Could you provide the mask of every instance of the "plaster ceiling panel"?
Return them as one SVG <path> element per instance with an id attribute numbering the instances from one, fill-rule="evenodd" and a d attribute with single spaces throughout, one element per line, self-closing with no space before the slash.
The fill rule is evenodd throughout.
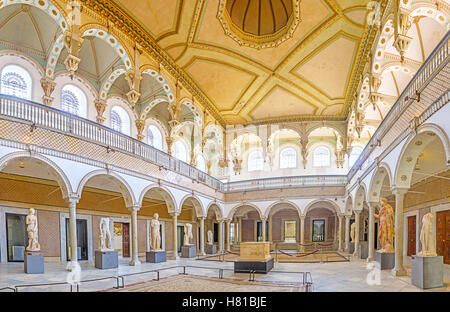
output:
<path id="1" fill-rule="evenodd" d="M 419 26 L 421 35 L 423 41 L 425 37 L 426 42 L 424 42 L 423 46 L 425 57 L 426 59 L 430 55 L 433 50 L 444 36 L 446 32 L 443 26 L 437 23 L 434 19 L 428 18 L 421 18 L 419 22 Z"/>
<path id="2" fill-rule="evenodd" d="M 303 114 L 307 115 L 314 114 L 316 109 L 314 106 L 300 98 L 290 91 L 279 86 L 275 86 L 271 91 L 270 90 L 250 114 L 251 118 L 258 119 L 273 118 L 287 116 L 298 115 Z"/>
<path id="3" fill-rule="evenodd" d="M 185 49 L 185 48 L 184 44 L 180 46 L 176 46 L 171 48 L 166 49 L 167 53 L 175 60 L 180 56 Z"/>
<path id="4" fill-rule="evenodd" d="M 338 5 L 343 9 L 345 9 L 357 6 L 366 6 L 366 4 L 374 0 L 335 0 Z"/>
<path id="5" fill-rule="evenodd" d="M 363 9 L 359 9 L 355 10 L 352 10 L 345 13 L 345 16 L 355 23 L 361 25 L 362 27 L 365 23 L 367 10 Z"/>
<path id="6" fill-rule="evenodd" d="M 327 6 L 322 1 L 314 0 L 302 0 L 300 6 L 300 14 L 301 20 L 296 29 L 291 39 L 287 40 L 275 48 L 266 48 L 258 50 L 253 48 L 242 46 L 228 36 L 224 35 L 224 30 L 217 17 L 218 6 L 216 1 L 211 1 L 207 2 L 201 20 L 200 20 L 195 41 L 199 43 L 216 46 L 239 54 L 251 60 L 259 63 L 263 66 L 273 68 L 291 52 L 293 48 L 300 43 L 303 38 L 311 33 L 315 28 L 319 29 L 321 24 L 329 17 L 333 14 Z"/>
<path id="7" fill-rule="evenodd" d="M 346 82 L 351 71 L 352 63 L 357 46 L 355 41 L 345 37 L 339 37 L 317 52 L 295 69 L 294 73 L 313 84 L 317 88 L 324 91 L 330 98 L 344 98 Z"/>
<path id="8" fill-rule="evenodd" d="M 323 110 L 321 115 L 326 115 L 331 116 L 340 115 L 343 109 L 344 105 L 342 104 L 338 104 L 336 105 L 332 105 L 328 107 Z"/>
<path id="9" fill-rule="evenodd" d="M 214 102 L 219 110 L 231 110 L 242 95 L 251 84 L 256 77 L 254 74 L 249 72 L 244 69 L 236 67 L 232 65 L 213 60 L 197 58 L 194 58 L 185 68 L 186 71 L 202 89 Z"/>
<path id="10" fill-rule="evenodd" d="M 102 77 L 97 75 L 104 75 L 105 71 L 111 68 L 115 63 L 121 62 L 119 56 L 108 43 L 100 39 L 92 37 L 86 37 L 82 44 L 79 54 L 81 61 L 79 67 L 82 70 L 100 78 Z"/>
<path id="11" fill-rule="evenodd" d="M 142 25 L 146 28 L 154 38 L 158 38 L 165 33 L 171 31 L 176 27 L 177 17 L 182 7 L 180 0 L 155 0 L 147 1 L 125 0 L 115 0 L 122 8 L 136 20 L 140 21 Z"/>
<path id="12" fill-rule="evenodd" d="M 43 48 L 39 39 L 38 32 L 33 23 L 26 12 L 22 12 L 12 17 L 9 21 L 3 18 L 1 22 L 6 22 L 0 30 L 0 36 L 1 40 L 13 43 L 23 47 L 30 48 L 43 52 Z M 20 36 L 16 35 L 19 33 L 23 35 Z"/>

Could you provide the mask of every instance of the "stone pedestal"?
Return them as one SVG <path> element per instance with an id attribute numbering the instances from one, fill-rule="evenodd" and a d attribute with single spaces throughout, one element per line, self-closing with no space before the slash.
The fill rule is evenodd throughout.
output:
<path id="1" fill-rule="evenodd" d="M 25 251 L 24 254 L 24 272 L 28 274 L 40 274 L 44 273 L 44 257 L 40 251 Z"/>
<path id="2" fill-rule="evenodd" d="M 360 242 L 359 246 L 358 255 L 359 259 L 367 259 L 368 255 L 368 242 Z"/>
<path id="3" fill-rule="evenodd" d="M 206 247 L 206 254 L 215 254 L 217 253 L 216 246 L 216 245 L 211 244 L 207 244 Z"/>
<path id="4" fill-rule="evenodd" d="M 234 273 L 247 273 L 253 270 L 257 273 L 267 273 L 273 268 L 274 264 L 274 260 L 270 253 L 270 242 L 248 242 L 240 244 L 240 255 L 238 259 L 234 264 Z"/>
<path id="5" fill-rule="evenodd" d="M 434 288 L 443 287 L 443 256 L 421 256 L 413 255 L 411 259 L 411 280 L 412 284 L 419 288 L 426 289 Z"/>
<path id="6" fill-rule="evenodd" d="M 393 269 L 395 264 L 395 254 L 393 253 L 381 253 L 377 251 L 375 251 L 374 256 L 374 260 L 376 263 L 378 268 L 381 270 Z"/>
<path id="7" fill-rule="evenodd" d="M 349 248 L 348 252 L 349 254 L 353 254 L 355 250 L 355 244 L 354 242 L 350 242 L 349 244 Z"/>
<path id="8" fill-rule="evenodd" d="M 192 258 L 196 257 L 196 246 L 194 245 L 188 245 L 186 246 L 182 246 L 181 249 L 181 253 L 182 253 L 181 257 L 184 258 Z"/>
<path id="9" fill-rule="evenodd" d="M 118 268 L 118 252 L 116 251 L 104 251 L 96 250 L 95 253 L 95 267 L 99 269 L 107 269 Z"/>
<path id="10" fill-rule="evenodd" d="M 166 255 L 166 251 L 160 250 L 162 251 L 152 251 L 146 252 L 146 262 L 149 263 L 155 263 L 166 262 L 167 260 Z"/>

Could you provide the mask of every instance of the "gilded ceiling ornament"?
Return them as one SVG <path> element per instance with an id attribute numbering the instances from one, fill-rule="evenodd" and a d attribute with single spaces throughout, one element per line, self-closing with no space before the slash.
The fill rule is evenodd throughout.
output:
<path id="1" fill-rule="evenodd" d="M 416 146 L 420 146 L 424 143 L 423 142 L 419 140 L 420 141 L 416 141 L 415 144 Z"/>
<path id="2" fill-rule="evenodd" d="M 224 29 L 225 33 L 240 45 L 258 49 L 275 47 L 292 37 L 300 21 L 300 0 L 274 0 L 270 2 L 260 0 L 255 2 L 250 0 L 220 0 L 218 12 L 217 16 Z"/>

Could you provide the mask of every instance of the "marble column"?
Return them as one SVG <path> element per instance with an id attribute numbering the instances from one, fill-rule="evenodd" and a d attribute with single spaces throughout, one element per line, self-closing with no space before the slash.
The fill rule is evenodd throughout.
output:
<path id="1" fill-rule="evenodd" d="M 338 243 L 338 249 L 339 251 L 343 251 L 342 236 L 342 225 L 343 217 L 342 215 L 338 215 L 339 224 L 338 235 L 339 238 Z"/>
<path id="2" fill-rule="evenodd" d="M 265 242 L 266 240 L 266 218 L 261 218 L 262 230 L 262 242 Z"/>
<path id="3" fill-rule="evenodd" d="M 205 254 L 206 256 L 205 249 L 205 227 L 204 225 L 205 221 L 205 217 L 201 217 L 200 220 L 200 255 L 204 256 Z"/>
<path id="4" fill-rule="evenodd" d="M 300 216 L 300 232 L 301 230 L 300 238 L 300 242 L 301 246 L 300 250 L 303 251 L 305 250 L 305 222 L 306 216 Z"/>
<path id="5" fill-rule="evenodd" d="M 337 217 L 335 214 L 334 219 L 334 238 L 333 243 L 334 241 L 334 246 L 336 246 L 337 238 Z"/>
<path id="6" fill-rule="evenodd" d="M 231 250 L 230 245 L 231 245 L 230 243 L 231 239 L 230 226 L 230 222 L 232 222 L 228 219 L 227 221 L 226 219 L 226 251 L 230 252 Z"/>
<path id="7" fill-rule="evenodd" d="M 345 230 L 344 228 L 345 234 L 345 242 L 344 251 L 347 252 L 349 251 L 349 247 L 350 229 L 350 217 L 352 216 L 346 215 L 345 218 Z"/>
<path id="8" fill-rule="evenodd" d="M 269 224 L 269 234 L 268 232 L 269 237 L 267 238 L 269 238 L 269 242 L 272 243 L 273 238 L 272 227 L 272 216 L 269 216 L 268 220 Z"/>
<path id="9" fill-rule="evenodd" d="M 239 230 L 239 236 L 238 234 L 239 238 L 239 243 L 243 242 L 242 241 L 242 217 L 240 217 L 238 218 Z"/>
<path id="10" fill-rule="evenodd" d="M 135 205 L 133 206 L 128 208 L 131 212 L 131 228 L 132 232 L 131 239 L 132 244 L 131 257 L 129 264 L 129 265 L 134 266 L 135 266 L 141 263 L 140 262 L 138 256 L 138 234 L 137 217 L 137 213 L 140 209 L 140 206 Z"/>
<path id="11" fill-rule="evenodd" d="M 374 215 L 375 209 L 378 204 L 377 202 L 369 202 L 369 220 L 368 229 L 369 233 L 368 238 L 368 255 L 367 262 L 369 262 L 373 261 L 374 257 L 375 245 L 375 239 L 374 222 L 375 224 Z"/>
<path id="12" fill-rule="evenodd" d="M 174 246 L 173 255 L 174 259 L 177 260 L 179 259 L 177 244 L 177 227 L 178 225 L 177 218 L 179 214 L 177 213 L 171 213 L 171 215 L 173 219 L 173 248 Z"/>
<path id="13" fill-rule="evenodd" d="M 360 237 L 360 217 L 361 211 L 355 211 L 355 236 L 354 249 L 353 256 L 357 257 L 358 256 Z"/>
<path id="14" fill-rule="evenodd" d="M 77 241 L 76 220 L 76 206 L 79 200 L 79 196 L 71 196 L 66 199 L 69 205 L 69 222 L 70 240 L 71 260 L 67 267 L 67 271 L 71 271 L 77 268 L 79 264 L 78 263 Z"/>
<path id="15" fill-rule="evenodd" d="M 219 238 L 218 236 L 219 242 L 219 252 L 223 252 L 224 248 L 224 236 L 223 234 L 224 222 L 223 220 L 219 220 Z"/>
<path id="16" fill-rule="evenodd" d="M 396 205 L 395 208 L 395 244 L 394 242 L 395 250 L 395 265 L 392 272 L 395 276 L 406 276 L 406 271 L 403 265 L 403 208 L 404 196 L 408 190 L 407 188 L 403 188 L 393 187 L 392 192 L 395 196 Z"/>

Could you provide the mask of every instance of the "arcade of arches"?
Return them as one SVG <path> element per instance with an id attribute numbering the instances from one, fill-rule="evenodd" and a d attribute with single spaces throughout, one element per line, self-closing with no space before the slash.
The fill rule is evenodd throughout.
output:
<path id="1" fill-rule="evenodd" d="M 411 259 L 422 250 L 421 233 L 423 216 L 431 212 L 434 218 L 432 229 L 437 255 L 443 256 L 445 275 L 450 266 L 450 160 L 449 55 L 450 3 L 446 0 L 382 0 L 378 1 L 290 0 L 259 1 L 105 0 L 11 0 L 0 2 L 0 266 L 24 262 L 24 250 L 28 243 L 26 218 L 29 208 L 37 210 L 39 247 L 47 263 L 93 264 L 95 251 L 99 249 L 99 222 L 104 217 L 111 219 L 112 245 L 123 265 L 140 266 L 151 248 L 150 223 L 157 212 L 161 226 L 161 245 L 170 260 L 177 261 L 181 255 L 185 223 L 192 223 L 193 243 L 200 258 L 211 261 L 219 254 L 233 262 L 243 242 L 270 242 L 270 249 L 288 262 L 318 262 L 317 254 L 351 263 L 373 261 L 380 244 L 379 238 L 381 198 L 393 207 L 395 228 L 393 276 L 411 276 Z M 207 255 L 208 231 L 212 232 L 216 255 Z"/>

